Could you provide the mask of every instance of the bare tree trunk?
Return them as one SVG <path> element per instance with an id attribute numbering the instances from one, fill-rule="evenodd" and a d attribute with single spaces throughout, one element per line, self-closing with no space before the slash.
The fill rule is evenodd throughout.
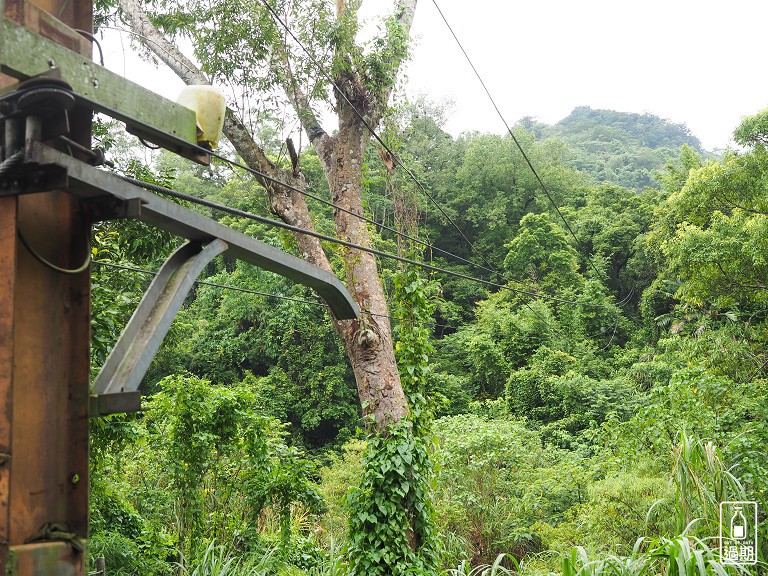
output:
<path id="1" fill-rule="evenodd" d="M 397 422 L 409 412 L 396 363 L 387 303 L 375 259 L 371 253 L 346 248 L 343 254 L 348 289 L 364 314 L 360 323 L 336 322 L 336 328 L 346 347 L 355 375 L 359 396 L 366 413 L 373 414 L 378 429 Z M 358 120 L 350 126 L 342 126 L 336 136 L 327 139 L 318 148 L 330 186 L 333 202 L 345 210 L 334 210 L 334 217 L 338 238 L 366 247 L 370 246 L 371 238 L 366 223 L 353 214 L 363 214 L 361 190 L 361 171 L 368 135 Z"/>

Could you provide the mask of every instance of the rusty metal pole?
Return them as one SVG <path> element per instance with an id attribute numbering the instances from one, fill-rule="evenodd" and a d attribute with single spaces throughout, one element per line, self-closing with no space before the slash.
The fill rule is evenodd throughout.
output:
<path id="1" fill-rule="evenodd" d="M 84 216 L 80 200 L 62 191 L 0 198 L 0 567 L 15 575 L 84 574 L 85 566 L 84 554 L 78 547 L 88 536 L 88 432 L 90 271 L 66 275 L 36 261 L 19 241 L 20 234 L 40 255 L 60 268 L 74 269 L 81 265 L 89 251 L 90 224 Z M 92 0 L 4 0 L 0 0 L 0 13 L 42 35 L 90 57 L 90 46 L 69 28 L 93 31 Z M 82 144 L 90 145 L 90 113 L 82 112 L 71 117 L 72 138 Z M 0 85 L 12 84 L 13 80 L 0 76 Z"/>

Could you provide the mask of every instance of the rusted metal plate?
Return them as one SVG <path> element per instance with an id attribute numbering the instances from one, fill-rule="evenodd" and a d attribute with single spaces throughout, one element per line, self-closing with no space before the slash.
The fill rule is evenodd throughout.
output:
<path id="1" fill-rule="evenodd" d="M 83 553 L 75 550 L 68 542 L 43 542 L 11 547 L 6 567 L 6 574 L 17 576 L 81 576 L 84 572 L 84 562 Z"/>

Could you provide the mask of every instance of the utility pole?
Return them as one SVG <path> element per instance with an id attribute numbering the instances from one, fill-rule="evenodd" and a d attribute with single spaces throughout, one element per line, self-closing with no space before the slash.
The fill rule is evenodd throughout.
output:
<path id="1" fill-rule="evenodd" d="M 17 575 L 84 574 L 85 566 L 83 547 L 88 531 L 88 411 L 89 383 L 90 267 L 77 274 L 62 273 L 34 258 L 21 239 L 48 262 L 60 268 L 73 270 L 81 266 L 89 256 L 90 222 L 84 214 L 82 200 L 61 190 L 42 193 L 0 196 L 0 568 Z M 93 8 L 90 0 L 0 0 L 1 15 L 90 59 L 90 43 L 70 29 L 93 32 Z M 77 108 L 70 117 L 70 138 L 86 146 L 90 144 L 91 112 Z M 12 85 L 16 80 L 0 75 L 0 87 Z"/>
<path id="2" fill-rule="evenodd" d="M 173 152 L 206 164 L 210 158 L 209 142 L 197 128 L 198 111 L 167 100 L 91 62 L 89 37 L 93 25 L 91 0 L 0 0 L 0 69 L 23 82 L 0 76 L 0 379 L 0 569 L 15 576 L 72 576 L 84 573 L 88 522 L 88 418 L 140 409 L 140 382 L 197 276 L 213 258 L 226 251 L 229 255 L 313 288 L 339 320 L 358 318 L 360 312 L 350 294 L 336 276 L 146 190 L 146 184 L 97 168 L 104 156 L 90 149 L 91 111 L 99 111 L 125 122 L 127 129 Z M 92 220 L 133 217 L 188 240 L 165 261 L 93 384 L 89 387 L 90 299 L 90 237 Z M 212 115 L 200 110 L 202 119 Z"/>

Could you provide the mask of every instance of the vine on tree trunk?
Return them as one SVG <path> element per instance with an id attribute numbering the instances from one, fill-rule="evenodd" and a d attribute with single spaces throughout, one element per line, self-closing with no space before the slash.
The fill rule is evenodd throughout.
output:
<path id="1" fill-rule="evenodd" d="M 395 278 L 395 314 L 398 320 L 396 351 L 401 379 L 407 395 L 411 410 L 409 415 L 382 431 L 371 426 L 363 462 L 363 473 L 359 486 L 349 495 L 348 506 L 350 516 L 348 553 L 353 575 L 400 575 L 414 569 L 429 571 L 436 567 L 437 557 L 436 551 L 437 537 L 430 495 L 433 479 L 431 456 L 431 416 L 426 393 L 429 355 L 432 349 L 429 339 L 429 324 L 435 307 L 430 297 L 433 284 L 419 276 L 416 270 L 409 268 L 400 271 Z"/>

